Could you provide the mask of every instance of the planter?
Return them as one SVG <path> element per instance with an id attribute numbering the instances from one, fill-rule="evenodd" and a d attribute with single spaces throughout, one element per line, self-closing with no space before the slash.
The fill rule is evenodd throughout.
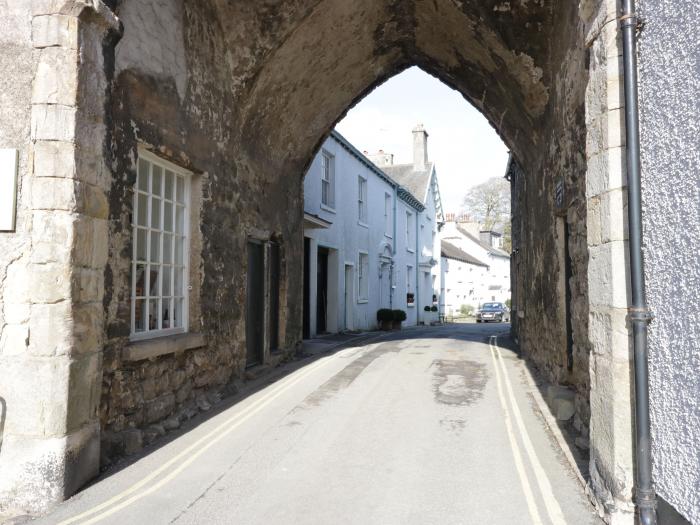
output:
<path id="1" fill-rule="evenodd" d="M 392 321 L 392 329 L 395 330 L 401 330 L 402 322 L 403 321 Z"/>
<path id="2" fill-rule="evenodd" d="M 389 331 L 393 329 L 394 322 L 392 321 L 380 321 L 380 329 L 384 331 Z"/>

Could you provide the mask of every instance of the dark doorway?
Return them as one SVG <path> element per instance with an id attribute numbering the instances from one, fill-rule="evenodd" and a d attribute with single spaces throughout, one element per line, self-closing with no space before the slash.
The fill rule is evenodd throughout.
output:
<path id="1" fill-rule="evenodd" d="M 262 242 L 254 241 L 248 241 L 248 250 L 247 294 L 246 303 L 246 345 L 247 349 L 246 360 L 246 366 L 249 366 L 262 363 L 264 342 L 263 332 L 264 322 L 264 246 Z"/>
<path id="2" fill-rule="evenodd" d="M 270 350 L 273 351 L 279 349 L 279 328 L 280 284 L 280 245 L 272 241 L 270 244 L 269 263 L 270 289 L 269 312 L 269 332 Z"/>
<path id="3" fill-rule="evenodd" d="M 320 247 L 318 249 L 317 278 L 317 325 L 316 334 L 326 333 L 327 329 L 327 307 L 328 285 L 328 257 L 329 249 Z"/>
<path id="4" fill-rule="evenodd" d="M 310 338 L 310 282 L 309 267 L 310 239 L 305 237 L 304 240 L 304 263 L 303 286 L 303 338 L 306 339 Z"/>

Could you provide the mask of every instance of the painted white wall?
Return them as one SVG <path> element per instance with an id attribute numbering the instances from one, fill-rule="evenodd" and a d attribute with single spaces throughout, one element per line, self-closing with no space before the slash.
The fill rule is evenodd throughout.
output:
<path id="1" fill-rule="evenodd" d="M 441 268 L 443 274 L 444 298 L 444 311 L 447 316 L 458 315 L 462 305 L 470 305 L 476 310 L 484 300 L 486 293 L 489 274 L 487 267 L 468 263 L 450 258 L 442 257 Z"/>
<path id="2" fill-rule="evenodd" d="M 449 242 L 488 266 L 488 270 L 483 278 L 482 286 L 478 287 L 479 293 L 477 308 L 483 303 L 493 301 L 504 302 L 511 297 L 510 266 L 510 257 L 495 255 L 491 253 L 480 243 L 464 235 L 458 231 L 455 223 L 451 221 L 445 224 L 440 233 L 440 238 Z"/>
<path id="3" fill-rule="evenodd" d="M 329 257 L 329 284 L 327 329 L 330 333 L 351 328 L 357 330 L 369 330 L 377 327 L 376 312 L 381 307 L 406 310 L 407 314 L 405 325 L 416 324 L 416 307 L 408 307 L 406 303 L 406 269 L 409 264 L 417 267 L 415 244 L 412 251 L 407 250 L 405 235 L 406 210 L 410 211 L 421 220 L 417 210 L 396 197 L 395 187 L 359 159 L 331 135 L 325 142 L 310 166 L 304 180 L 304 205 L 306 213 L 320 217 L 332 225 L 326 229 L 306 229 L 304 235 L 310 239 L 310 327 L 312 336 L 317 334 L 316 309 L 316 260 L 319 246 L 331 249 Z M 323 151 L 333 156 L 334 172 L 334 207 L 321 204 L 321 155 Z M 354 280 L 352 303 L 351 326 L 346 326 L 346 302 L 345 285 L 346 265 L 352 268 Z M 361 251 L 369 256 L 367 299 L 360 298 L 359 259 Z M 358 197 L 360 176 L 367 180 L 367 221 L 359 221 Z M 390 196 L 390 217 L 385 218 L 385 197 Z"/>

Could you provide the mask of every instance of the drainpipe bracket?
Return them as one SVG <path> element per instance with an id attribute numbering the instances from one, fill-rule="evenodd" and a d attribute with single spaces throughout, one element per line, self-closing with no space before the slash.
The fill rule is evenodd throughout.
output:
<path id="1" fill-rule="evenodd" d="M 655 319 L 655 315 L 649 308 L 645 307 L 629 307 L 628 310 L 628 315 L 629 319 L 633 322 L 644 322 L 648 324 Z"/>

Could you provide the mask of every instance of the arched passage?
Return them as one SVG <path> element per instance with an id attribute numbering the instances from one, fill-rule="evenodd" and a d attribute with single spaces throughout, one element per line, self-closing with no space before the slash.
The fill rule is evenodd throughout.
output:
<path id="1" fill-rule="evenodd" d="M 245 300 L 248 242 L 266 242 L 261 258 L 279 244 L 281 267 L 279 339 L 290 350 L 301 339 L 302 212 L 301 177 L 316 148 L 347 109 L 381 81 L 414 64 L 453 87 L 483 112 L 512 151 L 524 174 L 519 184 L 521 254 L 516 265 L 526 301 L 519 324 L 521 346 L 553 380 L 576 385 L 581 425 L 592 427 L 592 485 L 597 498 L 609 512 L 629 512 L 632 488 L 629 359 L 624 320 L 626 297 L 622 192 L 619 87 L 607 72 L 616 55 L 614 24 L 597 31 L 608 15 L 608 3 L 596 0 L 573 3 L 432 0 L 231 2 L 222 0 L 126 0 L 86 3 L 67 0 L 31 13 L 38 29 L 48 16 L 74 25 L 75 42 L 46 29 L 47 45 L 65 52 L 76 84 L 59 101 L 81 126 L 69 137 L 60 126 L 32 131 L 33 166 L 45 166 L 61 152 L 77 185 L 68 194 L 55 177 L 36 190 L 65 197 L 51 213 L 81 217 L 68 225 L 76 249 L 52 265 L 73 284 L 57 291 L 68 310 L 61 348 L 54 373 L 70 393 L 87 402 L 58 406 L 61 466 L 44 494 L 31 495 L 36 468 L 20 487 L 0 487 L 0 494 L 20 491 L 37 507 L 67 495 L 96 470 L 95 443 L 100 439 L 105 456 L 122 453 L 132 433 L 170 415 L 183 404 L 206 401 L 206 395 L 241 375 L 245 366 Z M 174 351 L 134 350 L 130 313 L 133 194 L 139 154 L 142 149 L 191 173 L 193 200 L 190 213 L 194 226 L 189 237 L 189 323 L 200 335 Z M 557 292 L 562 263 L 557 257 L 556 216 L 567 217 L 572 265 L 574 368 L 567 369 L 564 312 Z M 28 424 L 7 420 L 5 435 L 36 436 L 36 443 L 19 451 L 11 469 L 48 461 L 39 447 L 47 434 L 44 421 Z M 38 91 L 32 111 L 57 112 L 54 90 Z M 85 346 L 91 350 L 90 375 L 70 372 Z M 25 302 L 55 310 L 55 298 L 23 291 Z M 35 228 L 35 246 L 41 246 L 60 223 L 52 216 L 44 229 Z M 26 64 L 28 82 L 56 60 Z M 20 225 L 31 222 L 31 201 L 20 205 Z M 17 264 L 33 265 L 45 250 L 33 257 L 29 250 Z M 18 371 L 31 370 L 30 362 L 18 358 Z"/>

